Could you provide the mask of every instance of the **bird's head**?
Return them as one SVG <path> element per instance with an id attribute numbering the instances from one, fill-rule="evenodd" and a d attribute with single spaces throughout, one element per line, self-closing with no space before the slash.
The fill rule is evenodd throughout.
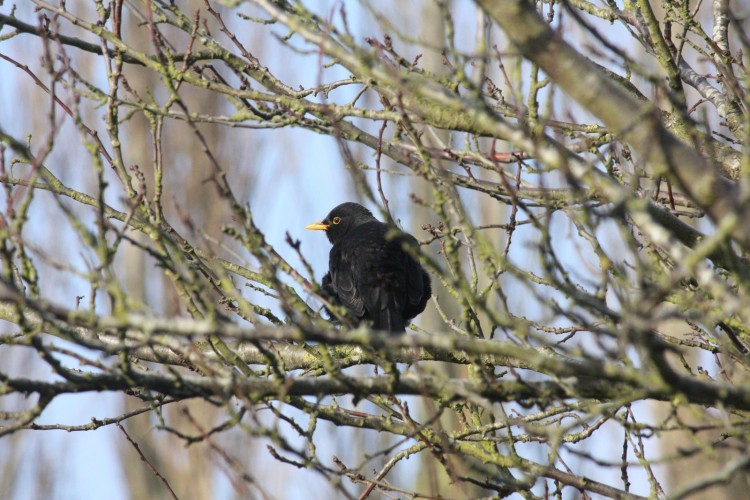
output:
<path id="1" fill-rule="evenodd" d="M 351 202 L 347 202 L 337 206 L 321 221 L 307 225 L 305 229 L 316 230 L 324 230 L 331 243 L 334 244 L 339 241 L 354 228 L 364 223 L 377 220 L 368 209 L 356 203 Z"/>

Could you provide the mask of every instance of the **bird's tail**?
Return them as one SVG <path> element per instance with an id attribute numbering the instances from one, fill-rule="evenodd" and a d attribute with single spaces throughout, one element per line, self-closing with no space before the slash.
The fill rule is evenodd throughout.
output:
<path id="1" fill-rule="evenodd" d="M 405 332 L 405 322 L 402 313 L 395 307 L 387 307 L 379 312 L 374 319 L 373 324 L 373 329 L 387 331 L 393 333 Z"/>

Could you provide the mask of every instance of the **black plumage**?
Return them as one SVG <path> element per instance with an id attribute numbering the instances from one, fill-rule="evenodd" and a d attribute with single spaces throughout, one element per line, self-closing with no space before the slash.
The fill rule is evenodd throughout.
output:
<path id="1" fill-rule="evenodd" d="M 423 311 L 431 294 L 430 277 L 412 255 L 418 248 L 418 242 L 414 237 L 376 219 L 369 210 L 359 204 L 348 202 L 335 207 L 322 221 L 307 225 L 307 229 L 325 230 L 328 238 L 333 245 L 329 255 L 329 272 L 323 277 L 322 286 L 327 293 L 345 307 L 356 321 L 370 321 L 375 329 L 402 333 L 409 321 Z"/>

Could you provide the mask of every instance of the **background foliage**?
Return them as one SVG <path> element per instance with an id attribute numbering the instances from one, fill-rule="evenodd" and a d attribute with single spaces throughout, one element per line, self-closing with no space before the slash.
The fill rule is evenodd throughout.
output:
<path id="1" fill-rule="evenodd" d="M 747 4 L 726 1 L 469 1 L 347 2 L 104 0 L 66 3 L 34 0 L 0 5 L 0 205 L 0 319 L 0 497 L 99 496 L 114 484 L 120 497 L 239 498 L 422 497 L 687 497 L 736 498 L 748 489 L 750 250 L 747 63 L 750 42 Z M 417 237 L 436 289 L 427 310 L 403 337 L 327 320 L 318 282 L 326 269 L 329 244 L 322 235 L 301 230 L 345 200 L 357 200 Z"/>

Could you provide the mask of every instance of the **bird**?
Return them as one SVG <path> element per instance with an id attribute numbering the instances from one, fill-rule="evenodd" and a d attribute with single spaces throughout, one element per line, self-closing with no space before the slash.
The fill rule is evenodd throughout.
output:
<path id="1" fill-rule="evenodd" d="M 357 323 L 369 322 L 373 329 L 397 333 L 404 332 L 409 321 L 424 311 L 431 294 L 431 277 L 413 256 L 418 248 L 418 242 L 413 236 L 376 219 L 368 209 L 356 203 L 346 202 L 337 206 L 321 221 L 307 225 L 306 229 L 324 231 L 332 245 L 329 256 L 329 271 L 324 276 L 321 284 L 324 291 L 345 308 Z"/>

